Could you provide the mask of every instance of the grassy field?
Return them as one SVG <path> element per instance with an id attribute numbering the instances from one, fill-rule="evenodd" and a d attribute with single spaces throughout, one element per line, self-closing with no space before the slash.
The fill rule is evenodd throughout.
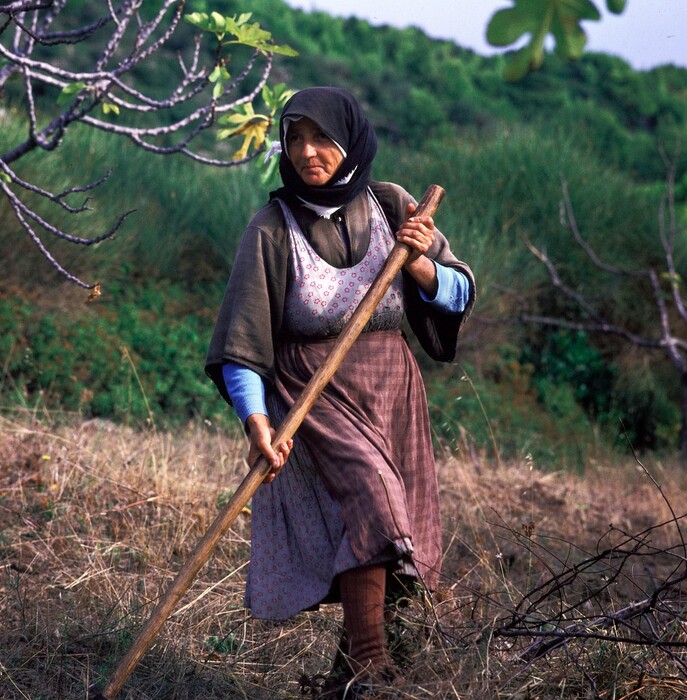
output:
<path id="1" fill-rule="evenodd" d="M 492 463 L 466 443 L 438 457 L 446 558 L 441 587 L 389 615 L 388 632 L 403 673 L 398 686 L 378 697 L 510 699 L 587 698 L 641 698 L 648 700 L 687 697 L 687 627 L 685 623 L 687 548 L 684 529 L 685 472 L 663 464 L 589 464 L 584 477 L 538 469 L 531 463 Z M 6 410 L 0 418 L 0 699 L 87 698 L 89 686 L 102 687 L 205 528 L 243 477 L 245 444 L 239 433 L 222 435 L 210 426 L 192 426 L 172 434 L 154 430 L 139 432 L 104 421 L 60 418 Z M 253 620 L 241 605 L 249 549 L 250 509 L 244 510 L 119 695 L 129 699 L 295 698 L 312 695 L 331 662 L 341 626 L 338 607 L 324 607 L 280 625 Z"/>

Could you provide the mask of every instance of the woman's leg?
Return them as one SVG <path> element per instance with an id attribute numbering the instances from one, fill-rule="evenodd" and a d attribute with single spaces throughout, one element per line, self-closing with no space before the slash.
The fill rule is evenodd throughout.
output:
<path id="1" fill-rule="evenodd" d="M 348 655 L 355 673 L 369 674 L 374 680 L 382 681 L 392 671 L 392 663 L 388 652 L 384 627 L 384 608 L 386 577 L 387 572 L 385 566 L 367 566 L 347 570 L 339 575 L 341 599 L 348 646 Z"/>

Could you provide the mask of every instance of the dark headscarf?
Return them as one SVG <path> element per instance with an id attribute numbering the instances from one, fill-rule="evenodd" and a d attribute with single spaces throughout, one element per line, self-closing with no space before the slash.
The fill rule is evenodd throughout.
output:
<path id="1" fill-rule="evenodd" d="M 352 95 L 343 89 L 327 87 L 315 87 L 298 91 L 284 106 L 279 125 L 282 150 L 280 158 L 280 174 L 286 191 L 314 204 L 331 207 L 346 205 L 369 185 L 372 164 L 377 148 L 377 139 L 373 128 L 365 116 L 360 105 Z M 346 152 L 345 158 L 327 184 L 318 186 L 308 185 L 299 176 L 287 155 L 285 122 L 296 118 L 309 117 L 333 140 Z M 354 176 L 345 184 L 334 185 L 352 172 Z M 278 191 L 271 196 L 279 196 L 284 192 Z"/>

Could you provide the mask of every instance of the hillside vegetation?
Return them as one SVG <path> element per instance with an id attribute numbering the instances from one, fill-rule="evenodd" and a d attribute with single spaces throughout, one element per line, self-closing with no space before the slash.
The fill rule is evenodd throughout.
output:
<path id="1" fill-rule="evenodd" d="M 563 262 L 569 281 L 606 304 L 618 321 L 650 333 L 655 313 L 646 290 L 603 277 L 560 224 L 561 178 L 567 183 L 580 230 L 613 264 L 640 267 L 661 261 L 657 217 L 667 171 L 660 150 L 675 160 L 678 177 L 674 192 L 678 222 L 684 226 L 687 195 L 687 149 L 675 150 L 687 140 L 687 70 L 669 66 L 638 73 L 618 58 L 590 53 L 574 64 L 549 56 L 542 69 L 516 84 L 503 81 L 503 57 L 484 58 L 447 41 L 432 40 L 419 30 L 369 26 L 366 22 L 292 10 L 280 0 L 255 0 L 249 9 L 279 40 L 299 50 L 299 58 L 277 58 L 272 77 L 293 87 L 327 83 L 347 87 L 363 101 L 382 139 L 374 176 L 399 182 L 418 197 L 432 181 L 448 190 L 436 219 L 459 256 L 473 266 L 479 283 L 479 305 L 465 335 L 459 364 L 442 367 L 421 359 L 428 387 L 437 445 L 453 445 L 463 438 L 502 457 L 532 457 L 544 467 L 583 467 L 590 458 L 631 444 L 640 450 L 674 450 L 680 424 L 678 384 L 673 370 L 658 353 L 642 352 L 618 339 L 493 320 L 515 320 L 523 305 L 544 315 L 573 313 L 568 304 L 551 291 L 548 275 L 524 244 L 530 240 Z M 94 201 L 93 220 L 111 220 L 129 207 L 138 209 L 115 241 L 89 252 L 57 247 L 56 253 L 74 269 L 102 282 L 105 295 L 93 305 L 85 305 L 83 295 L 55 278 L 27 240 L 20 239 L 9 211 L 0 207 L 0 246 L 6 271 L 0 284 L 0 345 L 5 403 L 169 427 L 202 420 L 225 427 L 234 421 L 202 373 L 204 353 L 235 247 L 249 216 L 267 197 L 256 166 L 217 171 L 179 159 L 157 158 L 82 128 L 72 130 L 58 151 L 24 158 L 20 167 L 27 177 L 40 171 L 44 185 L 64 185 L 76 167 L 86 181 L 113 166 L 115 174 Z M 17 94 L 7 91 L 0 147 L 22 128 L 12 107 Z M 227 15 L 246 11 L 245 3 L 219 0 L 211 5 Z M 680 272 L 685 266 L 684 238 L 678 238 L 675 260 Z M 160 55 L 155 77 L 164 88 L 166 56 Z M 196 1 L 188 9 L 207 9 L 211 3 Z M 74 3 L 84 11 L 94 11 L 87 3 Z"/>

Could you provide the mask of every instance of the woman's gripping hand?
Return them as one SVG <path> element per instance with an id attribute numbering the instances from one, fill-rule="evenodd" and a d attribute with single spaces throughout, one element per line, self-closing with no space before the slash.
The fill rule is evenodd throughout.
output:
<path id="1" fill-rule="evenodd" d="M 262 483 L 271 483 L 284 465 L 293 447 L 293 440 L 290 439 L 276 446 L 276 450 L 272 446 L 272 441 L 276 432 L 271 425 L 268 416 L 258 413 L 249 415 L 246 421 L 246 428 L 250 437 L 250 445 L 248 461 L 251 467 L 255 464 L 260 456 L 264 456 L 270 465 L 270 471 Z"/>

